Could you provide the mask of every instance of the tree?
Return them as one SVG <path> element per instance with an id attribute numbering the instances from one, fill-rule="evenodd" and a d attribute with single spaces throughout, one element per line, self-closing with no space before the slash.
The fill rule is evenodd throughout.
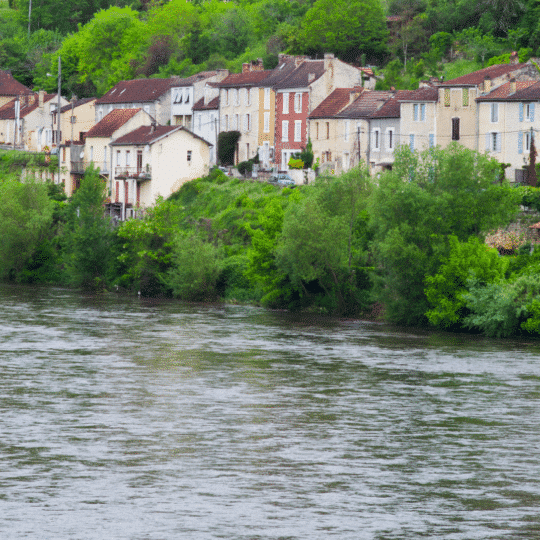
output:
<path id="1" fill-rule="evenodd" d="M 410 324 L 422 324 L 427 322 L 425 315 L 429 308 L 424 291 L 424 276 L 437 274 L 441 261 L 449 252 L 448 235 L 455 235 L 459 241 L 465 241 L 471 236 L 481 237 L 487 231 L 508 223 L 518 211 L 521 194 L 511 189 L 506 181 L 501 184 L 493 182 L 499 178 L 500 166 L 496 160 L 453 143 L 446 149 L 431 149 L 422 153 L 412 152 L 407 146 L 397 149 L 393 170 L 382 175 L 371 202 L 371 223 L 374 235 L 373 250 L 378 267 L 377 296 L 386 306 L 388 318 L 395 322 Z"/>
<path id="2" fill-rule="evenodd" d="M 112 237 L 112 231 L 109 220 L 104 215 L 105 187 L 104 182 L 96 168 L 88 167 L 81 182 L 81 186 L 74 194 L 69 205 L 68 218 L 63 242 L 65 270 L 68 282 L 73 286 L 94 290 L 104 289 L 106 282 L 106 276 L 110 260 Z"/>
<path id="3" fill-rule="evenodd" d="M 356 61 L 363 52 L 369 60 L 381 60 L 385 55 L 387 50 L 386 45 L 388 34 L 383 10 L 379 0 L 316 0 L 312 7 L 307 12 L 303 21 L 300 42 L 305 52 L 319 54 L 330 51 L 334 52 L 338 57 L 349 62 Z"/>
<path id="4" fill-rule="evenodd" d="M 52 201 L 48 197 L 46 184 L 34 182 L 30 177 L 24 183 L 14 178 L 5 178 L 0 181 L 0 228 L 0 277 L 7 277 L 21 271 L 34 252 L 46 233 L 52 221 L 53 209 Z"/>

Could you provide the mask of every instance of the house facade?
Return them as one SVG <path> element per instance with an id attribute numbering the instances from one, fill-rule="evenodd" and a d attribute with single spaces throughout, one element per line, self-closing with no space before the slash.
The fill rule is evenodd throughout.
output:
<path id="1" fill-rule="evenodd" d="M 171 104 L 172 86 L 180 79 L 174 77 L 166 79 L 141 79 L 122 81 L 117 84 L 102 97 L 95 101 L 96 124 L 100 121 L 109 113 L 115 109 L 142 109 L 156 120 L 160 124 L 165 125 L 171 120 Z"/>
<path id="2" fill-rule="evenodd" d="M 139 207 L 147 207 L 153 205 L 159 196 L 167 197 L 180 188 L 184 182 L 209 174 L 210 143 L 197 136 L 182 126 L 162 126 L 154 124 L 148 126 L 142 126 L 119 137 L 110 144 L 115 161 L 113 171 L 114 180 L 110 204 L 115 205 L 119 219 L 134 217 Z"/>
<path id="3" fill-rule="evenodd" d="M 216 154 L 217 140 L 217 136 L 219 132 L 219 90 L 208 87 L 204 97 L 199 100 L 193 107 L 193 133 L 207 141 L 212 145 L 209 149 L 209 158 L 210 166 L 216 165 L 217 161 Z"/>
<path id="4" fill-rule="evenodd" d="M 60 123 L 61 143 L 64 144 L 68 141 L 73 141 L 84 142 L 85 135 L 95 124 L 95 104 L 96 98 L 86 98 L 78 100 L 73 100 L 69 103 L 61 108 Z M 53 115 L 53 130 L 56 131 L 58 126 L 58 120 L 57 115 Z"/>

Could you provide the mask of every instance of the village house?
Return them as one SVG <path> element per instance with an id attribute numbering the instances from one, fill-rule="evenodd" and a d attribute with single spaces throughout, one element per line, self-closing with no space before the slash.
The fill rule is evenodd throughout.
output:
<path id="1" fill-rule="evenodd" d="M 85 135 L 95 124 L 95 104 L 96 98 L 86 98 L 82 99 L 73 99 L 66 105 L 61 108 L 60 121 L 60 140 L 63 145 L 68 141 L 78 141 L 83 143 Z M 58 118 L 56 114 L 53 114 L 53 121 L 52 126 L 53 132 L 56 132 L 58 127 Z M 53 139 L 56 140 L 56 134 Z"/>
<path id="2" fill-rule="evenodd" d="M 110 145 L 115 158 L 113 173 L 114 183 L 112 194 L 113 201 L 111 204 L 116 205 L 120 219 L 134 217 L 139 207 L 147 207 L 153 205 L 159 196 L 167 197 L 180 188 L 184 182 L 209 174 L 209 143 L 182 126 L 162 126 L 155 124 L 140 127 L 115 139 Z"/>
<path id="3" fill-rule="evenodd" d="M 205 90 L 209 83 L 219 82 L 226 78 L 229 74 L 228 70 L 223 69 L 221 70 L 201 72 L 188 78 L 178 79 L 172 87 L 171 96 L 171 112 L 170 125 L 181 125 L 193 131 L 195 130 L 192 123 L 193 115 L 193 106 L 205 96 Z"/>
<path id="4" fill-rule="evenodd" d="M 80 181 L 87 167 L 91 164 L 100 169 L 100 173 L 108 182 L 109 194 L 113 191 L 113 178 L 112 174 L 113 152 L 110 145 L 113 140 L 143 125 L 150 126 L 154 120 L 150 115 L 141 109 L 114 109 L 86 133 L 84 145 L 74 143 L 66 145 L 66 151 L 60 150 L 60 167 L 67 169 L 62 174 L 62 179 L 64 183 L 66 193 L 69 197 L 80 185 Z M 131 166 L 131 157 L 124 154 L 120 158 L 125 159 L 130 163 L 120 162 L 120 165 Z"/>
<path id="5" fill-rule="evenodd" d="M 538 145 L 537 135 L 540 128 L 539 108 L 537 106 L 540 102 L 540 81 L 516 81 L 513 77 L 510 81 L 481 96 L 476 99 L 478 109 L 480 150 L 488 152 L 499 161 L 510 165 L 504 172 L 510 181 L 522 182 L 526 180 L 526 172 L 523 167 L 528 166 L 532 137 Z"/>
<path id="6" fill-rule="evenodd" d="M 41 151 L 47 146 L 50 150 L 56 143 L 56 134 L 53 130 L 54 116 L 56 112 L 58 101 L 56 94 L 47 94 L 43 91 L 23 95 L 11 100 L 0 108 L 0 143 L 12 145 L 17 148 L 29 151 Z M 68 103 L 66 99 L 61 97 L 60 102 L 62 107 Z"/>
<path id="7" fill-rule="evenodd" d="M 336 87 L 360 86 L 362 81 L 361 71 L 357 68 L 334 58 L 334 54 L 325 54 L 324 60 L 316 60 L 304 59 L 283 81 L 273 85 L 276 92 L 275 152 L 274 163 L 282 170 L 288 170 L 288 163 L 292 155 L 306 147 L 309 130 L 309 124 L 308 117 L 317 106 L 329 96 Z"/>
<path id="8" fill-rule="evenodd" d="M 160 124 L 164 125 L 171 121 L 172 87 L 180 80 L 176 77 L 166 79 L 141 79 L 121 81 L 117 84 L 102 97 L 96 100 L 95 105 L 96 123 L 100 121 L 109 113 L 114 109 L 133 109 L 140 108 L 150 115 Z"/>
<path id="9" fill-rule="evenodd" d="M 261 98 L 260 83 L 273 71 L 264 69 L 262 59 L 258 59 L 256 63 L 244 63 L 242 67 L 242 73 L 232 74 L 218 83 L 220 91 L 219 101 L 220 109 L 220 123 L 219 132 L 239 131 L 241 135 L 235 153 L 235 163 L 251 159 L 257 154 L 259 138 L 259 111 L 261 107 Z M 262 128 L 267 133 L 270 129 L 270 122 L 263 124 Z M 263 91 L 263 101 L 267 98 Z"/>
<path id="10" fill-rule="evenodd" d="M 217 161 L 216 155 L 217 139 L 219 131 L 219 89 L 207 84 L 204 96 L 195 103 L 193 107 L 193 133 L 207 141 L 212 145 L 209 150 L 209 162 L 210 166 L 216 165 Z"/>
<path id="11" fill-rule="evenodd" d="M 0 107 L 7 103 L 18 96 L 29 95 L 33 94 L 32 90 L 28 88 L 14 78 L 9 70 L 0 70 Z"/>

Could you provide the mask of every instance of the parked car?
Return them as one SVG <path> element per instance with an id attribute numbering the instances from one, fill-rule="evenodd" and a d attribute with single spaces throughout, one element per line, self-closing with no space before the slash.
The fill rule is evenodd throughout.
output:
<path id="1" fill-rule="evenodd" d="M 281 173 L 283 174 L 278 174 L 273 176 L 270 178 L 270 182 L 280 184 L 278 185 L 283 185 L 290 186 L 295 185 L 295 181 L 287 174 Z"/>

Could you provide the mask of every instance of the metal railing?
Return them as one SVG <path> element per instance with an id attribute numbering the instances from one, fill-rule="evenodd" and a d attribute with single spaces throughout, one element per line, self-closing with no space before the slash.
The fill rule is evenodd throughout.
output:
<path id="1" fill-rule="evenodd" d="M 115 178 L 131 178 L 142 181 L 151 179 L 151 166 L 139 167 L 128 167 L 116 166 L 115 169 Z"/>

